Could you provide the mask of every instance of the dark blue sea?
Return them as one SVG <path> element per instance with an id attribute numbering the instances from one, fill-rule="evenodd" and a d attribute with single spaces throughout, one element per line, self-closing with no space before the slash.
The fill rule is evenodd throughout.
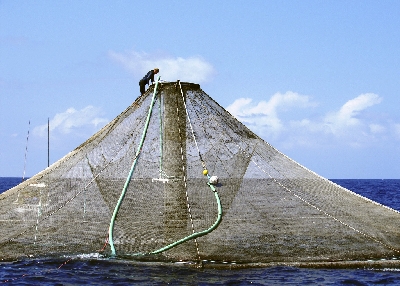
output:
<path id="1" fill-rule="evenodd" d="M 233 270 L 199 269 L 193 268 L 180 264 L 134 264 L 128 261 L 99 259 L 92 257 L 77 257 L 71 260 L 69 258 L 30 260 L 24 260 L 4 263 L 0 263 L 0 284 L 9 285 L 400 285 L 400 269 L 389 268 L 385 269 L 315 269 L 287 267 L 254 268 Z M 335 179 L 334 182 L 363 196 L 400 211 L 400 180 L 350 179 Z M 21 178 L 4 178 L 0 179 L 0 193 L 16 185 L 21 182 Z"/>

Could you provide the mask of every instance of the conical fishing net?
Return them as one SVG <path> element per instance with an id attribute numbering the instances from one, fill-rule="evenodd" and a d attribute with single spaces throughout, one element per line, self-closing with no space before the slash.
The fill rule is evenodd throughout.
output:
<path id="1" fill-rule="evenodd" d="M 35 176 L 0 195 L 0 259 L 88 253 L 100 253 L 111 256 L 160 261 L 211 261 L 246 263 L 309 263 L 394 260 L 400 256 L 400 213 L 356 194 L 325 179 L 295 162 L 261 139 L 228 113 L 195 84 L 186 83 L 158 82 L 109 124 L 69 154 Z"/>

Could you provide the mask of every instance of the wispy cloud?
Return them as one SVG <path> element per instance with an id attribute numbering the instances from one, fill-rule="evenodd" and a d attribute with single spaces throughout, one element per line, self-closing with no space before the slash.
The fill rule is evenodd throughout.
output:
<path id="1" fill-rule="evenodd" d="M 274 94 L 268 101 L 261 101 L 255 104 L 254 104 L 252 99 L 248 98 L 239 98 L 226 108 L 230 113 L 244 123 L 251 126 L 258 131 L 270 136 L 277 136 L 284 130 L 285 125 L 279 117 L 279 113 L 287 112 L 288 111 L 299 108 L 304 108 L 316 106 L 316 103 L 312 101 L 310 97 L 289 91 L 284 94 L 278 93 Z"/>
<path id="2" fill-rule="evenodd" d="M 284 94 L 277 93 L 268 100 L 256 103 L 250 98 L 239 98 L 226 108 L 234 116 L 252 129 L 267 141 L 273 140 L 287 147 L 302 145 L 313 146 L 331 144 L 344 144 L 355 147 L 362 146 L 390 138 L 400 140 L 400 124 L 396 124 L 378 116 L 372 119 L 366 116 L 366 110 L 382 102 L 382 98 L 375 93 L 365 93 L 345 102 L 341 107 L 318 117 L 312 116 L 314 109 L 318 104 L 309 97 L 292 92 L 288 92 Z"/>
<path id="3" fill-rule="evenodd" d="M 65 111 L 57 114 L 50 120 L 50 133 L 58 135 L 63 135 L 79 131 L 82 132 L 82 129 L 88 129 L 87 132 L 91 132 L 96 131 L 110 121 L 105 118 L 100 117 L 102 112 L 101 109 L 90 105 L 80 110 L 76 110 L 75 108 L 69 108 Z M 46 123 L 45 125 L 38 126 L 33 129 L 33 134 L 39 136 L 47 136 L 47 129 L 48 127 Z"/>
<path id="4" fill-rule="evenodd" d="M 202 58 L 198 56 L 195 56 L 187 58 L 166 56 L 166 55 L 153 54 L 143 53 L 132 51 L 121 53 L 110 51 L 109 56 L 114 60 L 119 63 L 139 78 L 145 75 L 150 70 L 156 67 L 160 68 L 160 74 L 163 79 L 169 81 L 175 81 L 178 79 L 189 82 L 202 83 L 210 80 L 215 72 L 213 66 Z"/>
<path id="5" fill-rule="evenodd" d="M 339 111 L 330 113 L 325 116 L 324 120 L 324 124 L 330 127 L 331 132 L 335 134 L 339 133 L 344 130 L 354 127 L 359 127 L 365 123 L 361 119 L 357 117 L 362 111 L 374 105 L 379 104 L 382 100 L 382 98 L 375 94 L 371 93 L 365 93 L 367 94 L 362 94 L 355 98 L 348 101 L 341 107 Z"/>

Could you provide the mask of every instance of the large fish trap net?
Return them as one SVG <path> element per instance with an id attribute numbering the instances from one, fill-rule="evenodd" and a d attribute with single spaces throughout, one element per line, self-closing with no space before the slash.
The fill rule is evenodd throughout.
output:
<path id="1" fill-rule="evenodd" d="M 111 256 L 160 261 L 211 261 L 246 263 L 297 263 L 310 264 L 332 262 L 338 265 L 356 261 L 397 261 L 400 256 L 400 213 L 339 186 L 298 164 L 261 139 L 228 113 L 195 84 L 187 83 L 158 82 L 114 120 L 66 156 L 33 177 L 0 195 L 0 259 L 97 253 Z"/>

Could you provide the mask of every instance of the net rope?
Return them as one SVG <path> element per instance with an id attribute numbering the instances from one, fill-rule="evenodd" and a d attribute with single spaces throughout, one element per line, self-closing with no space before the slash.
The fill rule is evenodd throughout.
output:
<path id="1" fill-rule="evenodd" d="M 182 170 L 184 182 L 185 193 L 187 205 L 187 208 L 190 220 L 192 231 L 192 235 L 196 233 L 194 226 L 190 203 L 187 188 L 187 184 L 184 160 L 183 148 L 182 143 L 182 132 L 180 128 L 179 129 L 179 134 L 181 145 L 180 147 L 182 163 Z M 181 95 L 182 97 L 182 101 L 184 106 L 188 121 L 192 131 L 192 135 L 197 148 L 198 149 L 196 140 L 191 126 L 190 119 L 186 106 L 185 100 L 180 82 L 178 80 Z M 200 253 L 198 243 L 196 238 L 193 238 L 194 241 L 197 253 L 198 259 L 198 261 L 201 261 Z M 177 112 L 178 126 L 180 126 L 179 121 L 179 105 L 177 105 L 176 112 Z M 199 153 L 199 157 L 201 158 L 200 151 Z"/>
<path id="2" fill-rule="evenodd" d="M 112 215 L 109 228 L 109 242 L 111 249 L 111 255 L 114 256 L 116 255 L 116 251 L 114 246 L 113 237 L 113 233 L 115 220 L 123 199 L 124 199 L 127 190 L 133 174 L 139 156 L 142 149 L 143 144 L 146 137 L 152 111 L 157 93 L 157 89 L 160 78 L 160 75 L 156 81 L 154 91 L 147 116 L 141 139 L 135 156 L 133 160 L 131 168 L 118 201 L 114 209 L 113 215 Z"/>
<path id="3" fill-rule="evenodd" d="M 31 228 L 35 228 L 37 230 L 39 223 L 43 222 L 48 219 L 66 206 L 75 199 L 81 194 L 94 182 L 95 182 L 96 178 L 100 176 L 103 171 L 113 162 L 114 158 L 112 158 L 105 166 L 101 171 L 97 173 L 95 177 L 72 197 L 53 211 L 49 213 L 44 217 L 40 220 L 38 219 L 36 223 L 36 224 L 26 228 L 25 230 L 18 234 L 12 237 L 4 243 L 8 243 L 11 242 L 29 231 L 30 231 Z M 122 145 L 121 148 L 122 150 Z"/>
<path id="4" fill-rule="evenodd" d="M 233 117 L 195 84 L 179 82 L 163 82 L 158 85 L 155 98 L 155 85 L 151 86 L 145 94 L 137 98 L 126 110 L 77 148 L 43 171 L 0 195 L 0 259 L 14 259 L 20 257 L 98 253 L 110 233 L 110 223 L 122 190 L 127 189 L 115 217 L 112 237 L 116 255 L 145 261 L 212 261 L 241 263 L 248 265 L 252 263 L 318 263 L 333 262 L 344 265 L 354 261 L 400 261 L 400 212 L 363 197 L 333 183 L 294 161 L 260 138 Z M 220 178 L 217 187 L 209 184 L 209 173 Z M 101 251 L 101 255 L 113 255 L 109 241 Z M 203 173 L 204 169 L 208 171 L 207 180 Z M 129 173 L 135 160 L 134 172 Z M 143 136 L 147 124 L 147 133 Z"/>
<path id="5" fill-rule="evenodd" d="M 196 249 L 199 263 L 201 259 L 197 238 L 202 236 L 208 234 L 217 228 L 220 223 L 222 219 L 222 208 L 220 200 L 217 192 L 215 188 L 211 183 L 207 183 L 211 190 L 214 194 L 217 202 L 218 208 L 218 213 L 217 218 L 213 225 L 207 229 L 202 231 L 196 232 L 195 230 L 189 197 L 187 190 L 187 184 L 184 160 L 183 149 L 182 143 L 181 143 L 180 148 L 182 163 L 183 182 L 184 182 L 186 200 L 188 213 L 190 220 L 192 230 L 192 234 L 176 241 L 166 246 L 154 251 L 153 251 L 148 254 L 157 254 L 163 252 L 183 243 L 190 240 L 194 241 Z M 189 122 L 192 133 L 191 134 L 196 144 L 197 149 L 199 157 L 201 158 L 201 154 L 197 144 L 194 132 L 190 122 L 190 117 L 186 106 L 182 88 L 180 83 L 178 80 L 177 84 L 179 84 L 183 105 L 184 106 L 188 122 Z M 180 118 L 179 113 L 179 106 L 178 103 L 176 109 L 178 124 L 180 126 L 179 122 Z M 178 127 L 180 142 L 182 141 L 182 136 L 181 129 Z M 201 159 L 204 170 L 206 170 L 206 166 L 203 160 Z M 144 255 L 141 253 L 131 255 L 133 256 L 140 255 Z M 161 95 L 160 97 L 160 103 L 161 101 Z M 161 117 L 161 111 L 160 113 L 160 119 Z M 162 138 L 162 136 L 159 137 Z M 162 160 L 159 161 L 162 162 Z"/>
<path id="6" fill-rule="evenodd" d="M 366 237 L 384 246 L 385 247 L 398 253 L 400 253 L 400 251 L 367 234 L 348 224 L 335 217 L 324 210 L 319 208 L 305 199 L 303 198 L 288 187 L 284 185 L 278 181 L 268 172 L 263 169 L 253 158 L 253 154 L 248 154 L 240 145 L 236 144 L 236 145 L 258 168 L 273 180 L 280 186 L 288 192 L 311 207 L 322 213 L 326 216 L 336 221 L 349 228 L 357 233 Z M 219 122 L 214 115 L 210 114 L 210 116 L 214 119 L 220 130 L 224 133 L 224 128 L 221 127 Z M 263 159 L 266 160 L 261 154 L 257 154 Z M 219 137 L 221 138 L 224 136 L 222 135 Z M 204 110 L 208 110 L 205 107 Z"/>

